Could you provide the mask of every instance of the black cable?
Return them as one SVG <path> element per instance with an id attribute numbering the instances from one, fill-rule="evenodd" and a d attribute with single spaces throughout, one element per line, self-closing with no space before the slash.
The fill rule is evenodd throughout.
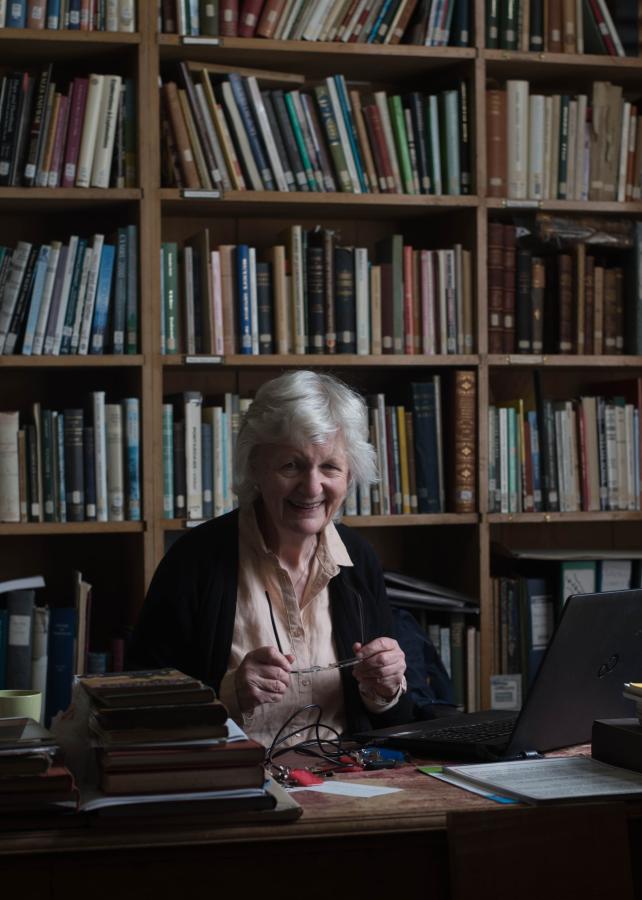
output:
<path id="1" fill-rule="evenodd" d="M 348 765 L 339 758 L 347 753 L 342 746 L 340 734 L 332 727 L 321 723 L 322 709 L 318 704 L 310 704 L 297 710 L 281 725 L 266 753 L 266 765 L 272 766 L 274 759 L 283 754 L 291 751 L 325 760 L 339 766 Z M 318 713 L 315 721 L 284 734 L 287 727 L 297 715 L 311 709 L 317 709 Z M 301 732 L 315 728 L 315 736 L 301 741 L 297 744 L 278 749 L 280 745 Z M 320 735 L 321 727 L 335 735 L 335 738 L 325 738 Z M 326 747 L 333 748 L 333 752 L 326 751 Z"/>
<path id="2" fill-rule="evenodd" d="M 267 590 L 265 590 L 265 594 L 267 599 L 271 622 L 279 651 L 283 656 L 283 651 L 278 632 L 273 611 L 271 600 L 269 594 Z"/>

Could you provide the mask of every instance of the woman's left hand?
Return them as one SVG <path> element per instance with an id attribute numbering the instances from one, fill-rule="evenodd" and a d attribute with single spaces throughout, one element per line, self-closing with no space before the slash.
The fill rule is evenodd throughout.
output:
<path id="1" fill-rule="evenodd" d="M 364 660 L 353 668 L 353 673 L 360 685 L 376 695 L 385 699 L 392 699 L 397 692 L 402 681 L 406 668 L 404 653 L 395 639 L 387 637 L 379 637 L 365 645 L 356 642 L 353 646 L 354 655 Z"/>

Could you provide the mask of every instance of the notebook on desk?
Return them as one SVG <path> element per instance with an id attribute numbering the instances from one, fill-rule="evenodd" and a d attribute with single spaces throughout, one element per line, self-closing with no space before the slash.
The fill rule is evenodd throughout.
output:
<path id="1" fill-rule="evenodd" d="M 622 697 L 624 682 L 642 678 L 642 589 L 572 596 L 568 599 L 540 667 L 520 712 L 490 711 L 459 715 L 360 733 L 357 738 L 404 749 L 419 756 L 441 759 L 510 759 L 590 741 L 592 724 L 595 719 L 624 717 L 634 715 L 634 703 Z"/>

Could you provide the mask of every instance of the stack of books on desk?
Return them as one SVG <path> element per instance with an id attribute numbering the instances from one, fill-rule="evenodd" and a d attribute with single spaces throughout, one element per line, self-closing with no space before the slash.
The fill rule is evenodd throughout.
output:
<path id="1" fill-rule="evenodd" d="M 217 700 L 212 688 L 174 669 L 83 676 L 78 679 L 90 698 L 89 726 L 97 751 L 100 794 L 81 805 L 85 811 L 95 807 L 105 814 L 205 812 L 268 809 L 274 806 L 274 797 L 265 789 L 264 748 L 248 738 L 228 716 L 225 706 Z"/>
<path id="2" fill-rule="evenodd" d="M 75 812 L 78 807 L 78 792 L 72 773 L 63 765 L 59 749 L 52 734 L 33 720 L 25 717 L 0 718 L 0 828 L 5 825 L 13 828 L 21 822 L 31 821 L 34 816 Z"/>

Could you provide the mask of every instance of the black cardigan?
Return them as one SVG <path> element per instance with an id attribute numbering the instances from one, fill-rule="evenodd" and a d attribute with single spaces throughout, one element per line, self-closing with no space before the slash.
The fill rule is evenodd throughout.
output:
<path id="1" fill-rule="evenodd" d="M 205 523 L 184 535 L 166 552 L 154 575 L 129 648 L 132 665 L 145 668 L 172 666 L 218 688 L 228 667 L 236 609 L 238 557 L 238 510 Z M 346 526 L 339 525 L 338 530 L 353 563 L 353 567 L 344 567 L 329 583 L 330 605 L 334 637 L 340 660 L 352 656 L 352 646 L 357 640 L 365 644 L 377 636 L 393 636 L 392 618 L 379 562 L 370 544 Z M 366 709 L 351 671 L 347 669 L 341 672 L 348 731 L 353 732 L 407 722 L 413 717 L 408 696 L 402 696 L 394 708 L 386 712 L 373 714 Z"/>

